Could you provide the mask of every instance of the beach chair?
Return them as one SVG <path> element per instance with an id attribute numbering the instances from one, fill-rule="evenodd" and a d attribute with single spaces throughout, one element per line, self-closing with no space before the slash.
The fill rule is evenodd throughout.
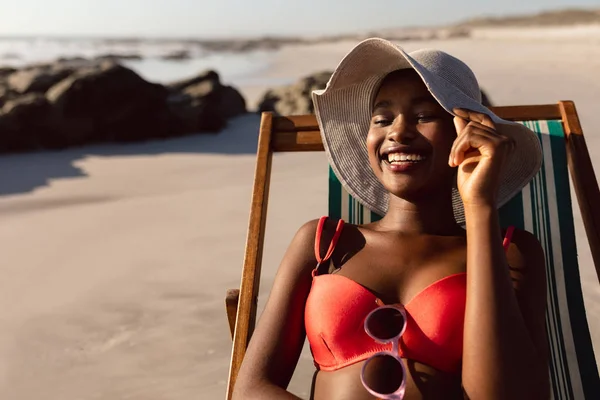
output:
<path id="1" fill-rule="evenodd" d="M 574 104 L 567 100 L 557 104 L 526 106 L 494 107 L 493 111 L 502 118 L 521 122 L 539 134 L 544 154 L 543 166 L 532 182 L 499 211 L 502 226 L 513 225 L 536 235 L 545 249 L 547 269 L 547 309 L 546 322 L 549 338 L 551 387 L 553 399 L 600 399 L 600 382 L 585 311 L 579 273 L 570 190 L 569 173 L 573 183 L 599 281 L 600 273 L 600 193 Z M 315 116 L 274 117 L 271 113 L 262 113 L 249 224 L 240 290 L 227 290 L 226 308 L 233 341 L 227 396 L 230 399 L 235 380 L 255 325 L 272 157 L 273 152 L 304 151 L 324 151 Z M 351 223 L 368 223 L 381 217 L 364 208 L 346 192 L 330 169 L 329 178 L 329 215 L 334 218 L 342 218 Z"/>

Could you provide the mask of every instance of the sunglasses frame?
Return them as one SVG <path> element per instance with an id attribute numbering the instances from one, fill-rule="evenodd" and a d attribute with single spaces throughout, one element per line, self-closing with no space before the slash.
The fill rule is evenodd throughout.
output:
<path id="1" fill-rule="evenodd" d="M 362 366 L 361 375 L 361 381 L 366 390 L 371 394 L 383 400 L 402 400 L 405 394 L 407 370 L 402 360 L 399 356 L 399 341 L 406 329 L 407 323 L 407 318 L 405 308 L 399 304 L 397 305 L 381 305 L 369 313 L 365 319 L 364 328 L 367 334 L 378 343 L 383 344 L 392 343 L 392 351 L 382 351 L 374 354 L 368 358 Z M 400 365 L 402 372 L 402 381 L 398 389 L 394 393 L 385 394 L 379 393 L 371 389 L 365 381 L 365 373 L 368 363 L 373 359 L 380 356 L 390 356 L 397 360 Z M 381 339 L 375 336 L 368 327 L 368 323 L 370 319 L 375 313 L 379 312 L 384 309 L 394 309 L 399 311 L 403 318 L 404 322 L 403 326 L 399 334 L 388 339 Z"/>

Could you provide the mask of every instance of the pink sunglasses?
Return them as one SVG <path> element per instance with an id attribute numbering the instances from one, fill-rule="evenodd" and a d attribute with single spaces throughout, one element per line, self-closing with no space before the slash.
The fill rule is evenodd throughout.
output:
<path id="1" fill-rule="evenodd" d="M 402 360 L 399 356 L 399 340 L 406 328 L 407 323 L 406 312 L 402 305 L 382 305 L 369 313 L 365 320 L 364 325 L 365 330 L 369 336 L 379 343 L 383 344 L 392 343 L 392 350 L 378 352 L 367 359 L 362 368 L 361 379 L 363 385 L 369 393 L 381 399 L 388 400 L 400 400 L 404 397 L 406 386 L 406 369 Z M 387 371 L 384 377 L 380 371 Z"/>

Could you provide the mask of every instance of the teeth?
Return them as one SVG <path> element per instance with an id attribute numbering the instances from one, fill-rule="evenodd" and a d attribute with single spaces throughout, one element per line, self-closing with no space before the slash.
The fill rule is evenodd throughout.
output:
<path id="1" fill-rule="evenodd" d="M 424 159 L 424 157 L 418 154 L 396 153 L 391 153 L 389 154 L 388 155 L 388 162 L 393 162 L 420 161 Z"/>

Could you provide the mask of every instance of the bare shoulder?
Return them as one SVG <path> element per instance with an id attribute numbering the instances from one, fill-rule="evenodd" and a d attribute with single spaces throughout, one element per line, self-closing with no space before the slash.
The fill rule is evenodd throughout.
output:
<path id="1" fill-rule="evenodd" d="M 318 248 L 314 248 L 317 240 L 317 232 L 320 219 L 314 219 L 308 221 L 299 227 L 286 252 L 280 268 L 288 269 L 289 268 L 296 269 L 295 272 L 304 274 L 307 270 L 311 271 L 317 265 L 317 260 L 316 249 L 321 257 L 325 256 L 334 237 L 337 229 L 339 220 L 332 218 L 327 218 L 324 223 L 320 236 L 318 244 Z M 348 224 L 345 224 L 338 243 L 344 243 L 348 241 L 349 232 L 353 230 Z M 332 258 L 337 260 L 344 245 L 337 245 Z"/>
<path id="2" fill-rule="evenodd" d="M 298 245 L 303 245 L 314 244 L 314 241 L 319 221 L 319 219 L 314 219 L 306 222 L 299 227 L 296 233 L 292 242 Z"/>
<path id="3" fill-rule="evenodd" d="M 303 269 L 309 266 L 314 266 L 316 263 L 316 259 L 314 250 L 314 246 L 319 219 L 315 219 L 306 222 L 299 227 L 294 236 L 285 254 L 282 266 L 286 265 L 285 259 L 293 259 L 295 263 L 289 263 L 290 267 L 294 265 Z"/>
<path id="4" fill-rule="evenodd" d="M 328 218 L 325 222 L 321 234 L 318 249 L 320 257 L 324 257 L 333 246 L 333 252 L 330 257 L 330 263 L 329 272 L 339 268 L 365 246 L 366 241 L 363 232 L 364 227 L 353 224 L 344 223 L 337 242 L 333 243 L 334 237 L 339 228 L 338 224 L 341 220 L 334 218 Z M 308 229 L 314 236 L 316 228 L 313 230 L 312 226 Z M 309 224 L 314 222 L 312 220 Z M 315 222 L 318 224 L 318 220 Z"/>

